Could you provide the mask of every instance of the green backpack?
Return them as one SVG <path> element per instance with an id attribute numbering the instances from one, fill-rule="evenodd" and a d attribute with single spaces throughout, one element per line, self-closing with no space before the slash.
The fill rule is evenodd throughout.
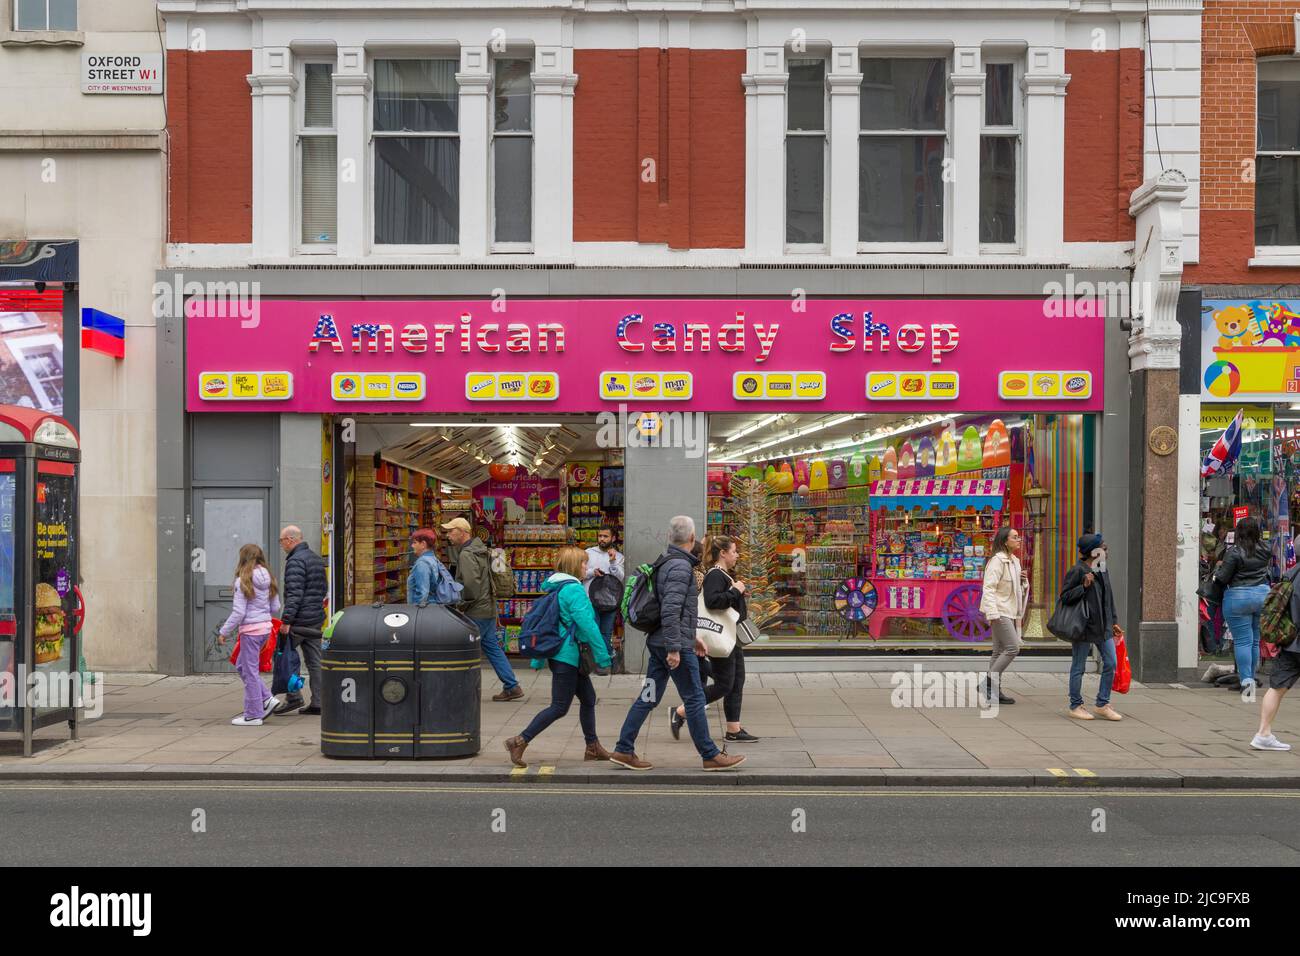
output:
<path id="1" fill-rule="evenodd" d="M 1293 578 L 1288 576 L 1272 586 L 1263 606 L 1260 617 L 1260 637 L 1263 642 L 1282 648 L 1289 646 L 1297 637 L 1297 628 L 1289 610 L 1294 589 Z"/>

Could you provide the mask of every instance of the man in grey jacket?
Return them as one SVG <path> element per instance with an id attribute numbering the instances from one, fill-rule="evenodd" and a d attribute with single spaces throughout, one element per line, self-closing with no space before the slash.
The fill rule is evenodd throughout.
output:
<path id="1" fill-rule="evenodd" d="M 695 524 L 690 516 L 676 516 L 670 521 L 669 546 L 656 564 L 654 587 L 660 604 L 660 625 L 647 637 L 647 648 L 650 658 L 643 687 L 629 710 L 611 761 L 620 766 L 634 770 L 650 770 L 653 765 L 635 754 L 635 742 L 641 726 L 661 700 L 671 676 L 685 707 L 688 727 L 693 741 L 702 758 L 704 771 L 732 770 L 746 759 L 720 751 L 710 736 L 697 655 L 703 653 L 703 645 L 695 635 L 698 593 L 693 572 L 699 560 L 690 553 L 695 544 Z"/>
<path id="2" fill-rule="evenodd" d="M 493 696 L 495 702 L 523 699 L 524 692 L 515 675 L 498 637 L 497 624 L 497 604 L 492 592 L 491 575 L 491 554 L 484 542 L 473 534 L 467 519 L 458 517 L 442 525 L 454 553 L 455 578 L 463 585 L 461 611 L 475 622 L 480 632 L 482 650 L 503 685 L 502 692 Z"/>

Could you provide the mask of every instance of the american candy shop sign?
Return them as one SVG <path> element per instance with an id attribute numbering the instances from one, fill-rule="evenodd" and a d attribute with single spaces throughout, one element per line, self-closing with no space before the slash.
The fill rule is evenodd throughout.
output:
<path id="1" fill-rule="evenodd" d="M 628 401 L 673 402 L 696 411 L 737 411 L 794 402 L 807 411 L 859 411 L 962 410 L 1101 410 L 1105 319 L 1052 316 L 1041 300 L 938 299 L 808 300 L 795 309 L 786 299 L 519 300 L 501 304 L 491 300 L 417 301 L 406 300 L 272 301 L 261 303 L 260 320 L 251 324 L 195 300 L 186 318 L 187 408 L 191 411 L 275 410 L 314 413 L 344 411 L 479 412 L 495 405 L 542 412 L 592 412 Z M 231 369 L 274 372 L 293 383 L 290 395 L 205 395 L 214 373 Z M 1008 391 L 1008 369 L 1058 387 Z"/>

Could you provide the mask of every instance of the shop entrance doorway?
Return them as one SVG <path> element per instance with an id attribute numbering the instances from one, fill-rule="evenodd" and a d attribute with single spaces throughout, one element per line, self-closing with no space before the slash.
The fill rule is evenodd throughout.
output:
<path id="1" fill-rule="evenodd" d="M 194 540 L 202 542 L 202 571 L 196 570 L 193 576 L 193 671 L 197 673 L 219 673 L 232 671 L 229 659 L 233 644 L 229 641 L 224 647 L 217 645 L 217 631 L 231 613 L 233 598 L 233 570 L 237 567 L 239 550 L 245 543 L 258 543 L 271 559 L 270 491 L 266 489 L 242 488 L 200 488 L 193 491 Z"/>
<path id="2" fill-rule="evenodd" d="M 407 581 L 414 558 L 410 537 L 421 528 L 434 530 L 439 540 L 436 556 L 450 568 L 457 559 L 441 526 L 462 517 L 477 536 L 509 563 L 515 582 L 514 594 L 497 600 L 499 635 L 508 654 L 516 650 L 519 624 L 551 573 L 559 549 L 570 544 L 585 549 L 596 545 L 602 527 L 612 528 L 616 550 L 625 554 L 623 527 L 623 449 L 595 415 L 493 416 L 354 416 L 355 443 L 335 447 L 333 468 L 345 479 L 338 485 L 343 498 L 333 505 L 338 516 L 331 548 L 335 582 L 352 582 L 334 597 L 336 607 L 374 602 L 401 603 L 407 600 Z M 602 626 L 617 634 L 618 622 L 606 620 Z"/>

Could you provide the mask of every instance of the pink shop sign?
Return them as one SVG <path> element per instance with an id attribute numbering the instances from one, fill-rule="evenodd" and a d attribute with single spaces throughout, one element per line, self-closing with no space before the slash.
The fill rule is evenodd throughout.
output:
<path id="1" fill-rule="evenodd" d="M 936 299 L 812 299 L 795 306 L 785 299 L 519 299 L 497 304 L 490 300 L 262 301 L 253 320 L 194 302 L 186 321 L 187 410 L 191 411 L 396 412 L 592 412 L 604 409 L 670 407 L 717 412 L 755 411 L 797 401 L 800 411 L 1098 411 L 1103 407 L 1104 319 L 1054 316 L 1042 300 Z"/>

